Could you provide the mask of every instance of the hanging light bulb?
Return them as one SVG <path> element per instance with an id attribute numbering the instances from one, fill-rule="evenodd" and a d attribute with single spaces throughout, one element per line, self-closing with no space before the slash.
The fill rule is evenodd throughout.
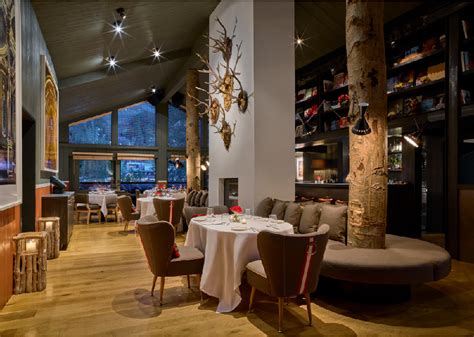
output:
<path id="1" fill-rule="evenodd" d="M 156 92 L 156 87 L 154 86 L 151 87 L 151 91 L 154 95 Z"/>
<path id="2" fill-rule="evenodd" d="M 118 20 L 113 23 L 113 29 L 116 34 L 120 35 L 124 32 L 123 21 L 119 20 Z"/>
<path id="3" fill-rule="evenodd" d="M 115 57 L 116 56 L 110 56 L 105 59 L 106 63 L 109 67 L 110 68 L 115 68 L 117 65 L 117 61 Z"/>
<path id="4" fill-rule="evenodd" d="M 203 171 L 207 171 L 207 169 L 206 165 L 202 164 L 201 166 L 201 170 Z"/>
<path id="5" fill-rule="evenodd" d="M 152 55 L 155 59 L 159 59 L 161 56 L 161 50 L 155 47 L 155 48 L 152 49 Z"/>
<path id="6" fill-rule="evenodd" d="M 210 165 L 209 160 L 205 160 L 207 161 L 205 162 L 207 167 L 211 166 Z"/>
<path id="7" fill-rule="evenodd" d="M 361 102 L 360 104 L 359 102 L 359 108 L 360 114 L 359 118 L 356 122 L 352 129 L 352 133 L 358 135 L 366 135 L 371 133 L 371 129 L 366 119 L 365 120 L 365 115 L 368 109 L 369 104 L 365 102 Z"/>

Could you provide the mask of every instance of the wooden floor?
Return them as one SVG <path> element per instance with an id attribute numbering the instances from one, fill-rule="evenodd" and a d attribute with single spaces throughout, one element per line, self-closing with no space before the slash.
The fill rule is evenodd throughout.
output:
<path id="1" fill-rule="evenodd" d="M 234 313 L 227 314 L 215 314 L 216 299 L 206 297 L 200 305 L 200 295 L 196 284 L 189 290 L 186 285 L 186 279 L 181 277 L 168 278 L 165 287 L 164 304 L 161 308 L 156 298 L 149 297 L 152 275 L 149 271 L 138 238 L 132 233 L 121 233 L 122 227 L 115 224 L 99 225 L 76 225 L 69 249 L 61 252 L 60 258 L 48 261 L 48 272 L 47 289 L 40 293 L 26 294 L 13 296 L 5 308 L 0 311 L 0 336 L 180 336 L 277 335 L 277 305 L 269 298 L 257 293 L 255 311 L 251 314 L 246 314 L 248 290 L 245 286 L 242 292 L 245 300 Z M 331 336 L 474 336 L 474 265 L 455 262 L 450 277 L 439 282 L 414 288 L 412 300 L 403 304 L 365 305 L 325 297 L 313 301 L 313 326 L 307 326 L 305 304 L 295 300 L 285 307 L 284 329 L 286 335 Z"/>

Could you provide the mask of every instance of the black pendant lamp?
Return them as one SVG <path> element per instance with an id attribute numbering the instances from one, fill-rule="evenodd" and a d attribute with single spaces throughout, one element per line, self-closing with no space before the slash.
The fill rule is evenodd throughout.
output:
<path id="1" fill-rule="evenodd" d="M 371 133 L 371 129 L 366 119 L 365 120 L 365 115 L 368 109 L 369 104 L 365 102 L 360 102 L 359 105 L 360 116 L 359 117 L 352 129 L 352 133 L 358 135 L 366 135 Z"/>

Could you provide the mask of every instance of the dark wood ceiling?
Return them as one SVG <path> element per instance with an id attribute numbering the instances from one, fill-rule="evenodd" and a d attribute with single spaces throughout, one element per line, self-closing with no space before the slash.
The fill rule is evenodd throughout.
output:
<path id="1" fill-rule="evenodd" d="M 33 5 L 58 76 L 61 93 L 60 98 L 60 120 L 65 121 L 96 113 L 137 100 L 143 99 L 152 85 L 171 91 L 179 90 L 183 82 L 176 78 L 183 75 L 184 68 L 188 66 L 193 55 L 193 48 L 205 48 L 205 42 L 200 38 L 207 28 L 209 16 L 220 0 L 195 0 L 171 1 L 155 0 L 126 2 L 122 1 L 86 1 L 32 0 Z M 344 44 L 345 2 L 341 1 L 326 2 L 297 0 L 295 6 L 295 28 L 305 39 L 305 47 L 296 51 L 296 69 Z M 385 13 L 386 22 L 420 4 L 418 2 L 387 3 Z M 115 10 L 120 7 L 126 8 L 125 29 L 127 33 L 122 39 L 114 36 L 111 25 L 119 17 Z M 109 55 L 115 55 L 123 69 L 116 74 L 107 71 L 103 58 Z M 158 63 L 152 63 L 151 50 L 154 46 L 161 47 L 164 52 L 170 52 L 168 59 Z"/>

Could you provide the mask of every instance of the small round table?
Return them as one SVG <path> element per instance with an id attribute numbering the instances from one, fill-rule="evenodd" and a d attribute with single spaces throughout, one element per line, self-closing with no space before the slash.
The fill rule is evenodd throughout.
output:
<path id="1" fill-rule="evenodd" d="M 205 256 L 203 271 L 200 285 L 200 289 L 207 294 L 220 299 L 216 312 L 232 312 L 242 300 L 239 288 L 242 276 L 248 263 L 260 259 L 257 244 L 257 235 L 259 231 L 266 230 L 288 234 L 293 234 L 293 226 L 288 223 L 273 223 L 265 218 L 254 217 L 247 220 L 247 224 L 230 223 L 227 216 L 218 216 L 214 219 L 214 223 L 208 222 L 206 217 L 196 217 L 191 220 L 186 238 L 185 245 L 199 249 Z M 247 229 L 238 228 L 234 226 L 246 226 Z"/>

